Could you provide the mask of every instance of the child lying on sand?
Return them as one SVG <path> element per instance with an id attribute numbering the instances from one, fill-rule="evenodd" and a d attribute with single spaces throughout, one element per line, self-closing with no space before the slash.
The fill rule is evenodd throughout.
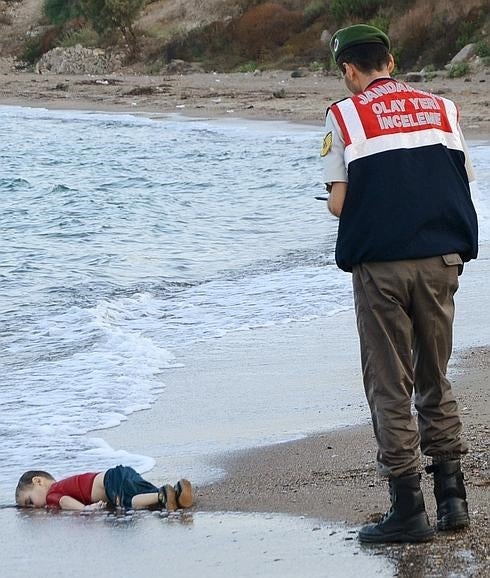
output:
<path id="1" fill-rule="evenodd" d="M 142 478 L 133 468 L 121 465 L 103 472 L 80 474 L 58 481 L 50 474 L 44 471 L 27 471 L 20 477 L 15 493 L 16 503 L 19 507 L 42 508 L 60 508 L 66 510 L 95 510 L 107 507 L 122 507 L 128 509 L 151 509 L 156 507 L 165 508 L 169 511 L 174 511 L 178 508 L 189 508 L 193 502 L 192 488 L 189 481 L 182 479 L 174 486 L 166 485 L 159 488 Z"/>

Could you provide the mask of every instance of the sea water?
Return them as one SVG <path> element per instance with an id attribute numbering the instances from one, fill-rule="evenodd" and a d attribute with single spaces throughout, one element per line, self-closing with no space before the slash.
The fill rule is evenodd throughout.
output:
<path id="1" fill-rule="evenodd" d="M 8 501 L 19 472 L 34 466 L 65 473 L 107 467 L 121 461 L 142 471 L 152 466 L 152 458 L 115 451 L 84 436 L 88 431 L 117 425 L 133 412 L 148 408 L 165 388 L 165 370 L 180 363 L 174 351 L 200 341 L 209 343 L 229 333 L 335 315 L 352 307 L 350 277 L 336 268 L 333 256 L 337 222 L 314 197 L 323 191 L 320 157 L 322 129 L 274 122 L 214 121 L 7 107 L 0 107 L 0 276 L 0 499 Z M 478 142 L 470 150 L 482 185 L 473 193 L 480 215 L 482 240 L 490 241 L 489 146 Z"/>

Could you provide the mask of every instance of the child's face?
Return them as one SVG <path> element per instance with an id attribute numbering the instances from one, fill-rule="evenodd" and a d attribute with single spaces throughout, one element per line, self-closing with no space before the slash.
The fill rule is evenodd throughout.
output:
<path id="1" fill-rule="evenodd" d="M 31 485 L 19 492 L 17 499 L 17 505 L 21 507 L 41 508 L 46 506 L 46 497 L 49 489 L 48 480 L 41 477 L 34 477 Z"/>

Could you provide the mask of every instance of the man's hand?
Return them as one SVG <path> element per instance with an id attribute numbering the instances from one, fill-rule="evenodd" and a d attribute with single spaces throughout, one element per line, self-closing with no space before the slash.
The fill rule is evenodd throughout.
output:
<path id="1" fill-rule="evenodd" d="M 332 182 L 331 190 L 328 201 L 328 208 L 331 213 L 336 217 L 340 217 L 343 207 L 347 190 L 347 182 Z"/>

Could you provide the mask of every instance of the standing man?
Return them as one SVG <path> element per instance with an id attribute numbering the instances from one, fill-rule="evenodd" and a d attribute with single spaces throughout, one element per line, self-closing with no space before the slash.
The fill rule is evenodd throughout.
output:
<path id="1" fill-rule="evenodd" d="M 464 262 L 477 257 L 477 219 L 470 195 L 469 182 L 473 177 L 464 140 L 458 124 L 458 111 L 452 101 L 413 88 L 390 77 L 394 64 L 388 37 L 377 28 L 366 25 L 355 25 L 336 31 L 331 40 L 332 53 L 352 96 L 332 105 L 327 112 L 325 137 L 322 150 L 325 166 L 329 211 L 339 218 L 336 258 L 338 266 L 352 275 L 364 384 L 378 447 L 377 461 L 380 472 L 389 477 L 391 508 L 379 523 L 364 526 L 358 535 L 362 542 L 425 542 L 433 536 L 420 487 L 420 451 L 433 459 L 426 471 L 434 473 L 434 490 L 437 503 L 437 529 L 450 530 L 468 526 L 469 518 L 460 457 L 467 452 L 457 407 L 446 372 L 452 348 L 453 298 Z M 412 415 L 411 402 L 413 391 L 416 416 Z"/>

